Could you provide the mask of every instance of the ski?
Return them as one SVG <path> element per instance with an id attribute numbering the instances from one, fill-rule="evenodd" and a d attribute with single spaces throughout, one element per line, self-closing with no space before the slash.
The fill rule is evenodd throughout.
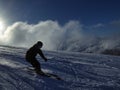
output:
<path id="1" fill-rule="evenodd" d="M 43 72 L 45 73 L 41 75 L 42 74 L 38 74 L 39 76 L 43 76 L 51 78 L 58 80 L 62 80 L 62 78 L 61 78 L 57 75 L 55 74 Z"/>
<path id="2" fill-rule="evenodd" d="M 34 74 L 36 74 L 40 76 L 47 77 L 58 80 L 62 80 L 62 78 L 61 78 L 57 75 L 52 73 L 46 72 L 43 71 L 43 74 L 36 73 L 35 69 L 32 67 L 25 67 L 24 70 L 26 69 L 26 71 L 32 74 L 34 71 Z"/>

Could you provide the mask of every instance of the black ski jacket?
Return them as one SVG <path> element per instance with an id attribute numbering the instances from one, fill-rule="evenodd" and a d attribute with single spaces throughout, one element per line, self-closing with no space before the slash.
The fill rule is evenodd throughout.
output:
<path id="1" fill-rule="evenodd" d="M 26 59 L 29 60 L 34 59 L 38 53 L 45 61 L 47 60 L 42 52 L 40 48 L 39 49 L 37 44 L 36 44 L 28 50 L 26 54 Z"/>

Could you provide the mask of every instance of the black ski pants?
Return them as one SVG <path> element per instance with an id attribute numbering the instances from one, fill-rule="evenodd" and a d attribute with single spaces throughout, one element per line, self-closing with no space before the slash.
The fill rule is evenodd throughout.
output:
<path id="1" fill-rule="evenodd" d="M 41 70 L 41 66 L 39 62 L 38 62 L 36 58 L 29 58 L 25 59 L 36 69 L 34 70 Z"/>

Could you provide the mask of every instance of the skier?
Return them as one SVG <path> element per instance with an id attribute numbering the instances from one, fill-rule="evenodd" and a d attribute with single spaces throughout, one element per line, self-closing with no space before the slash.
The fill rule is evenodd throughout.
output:
<path id="1" fill-rule="evenodd" d="M 45 75 L 43 74 L 45 73 L 41 70 L 41 66 L 39 62 L 37 61 L 36 56 L 38 53 L 45 61 L 46 63 L 47 59 L 42 52 L 41 47 L 42 49 L 43 43 L 40 41 L 39 41 L 29 49 L 26 53 L 26 58 L 27 62 L 28 62 L 34 67 L 37 74 Z"/>

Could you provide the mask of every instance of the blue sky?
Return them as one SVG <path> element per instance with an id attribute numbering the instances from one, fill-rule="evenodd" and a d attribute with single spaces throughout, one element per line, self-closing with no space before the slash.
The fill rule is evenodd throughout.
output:
<path id="1" fill-rule="evenodd" d="M 111 33 L 116 32 L 114 33 L 120 32 L 120 28 L 119 26 L 117 27 L 109 28 L 109 30 L 104 31 L 114 22 L 119 22 L 116 24 L 119 24 L 120 18 L 120 0 L 0 0 L 0 17 L 5 18 L 8 24 L 11 24 L 15 22 L 20 21 L 31 23 L 37 23 L 40 21 L 49 20 L 53 20 L 57 21 L 62 25 L 71 20 L 75 20 L 78 21 L 85 26 L 86 32 L 91 33 L 95 32 L 96 33 Z M 101 28 L 99 28 L 95 26 L 99 26 Z M 100 31 L 94 31 L 97 29 Z M 94 30 L 93 32 L 90 30 Z"/>

